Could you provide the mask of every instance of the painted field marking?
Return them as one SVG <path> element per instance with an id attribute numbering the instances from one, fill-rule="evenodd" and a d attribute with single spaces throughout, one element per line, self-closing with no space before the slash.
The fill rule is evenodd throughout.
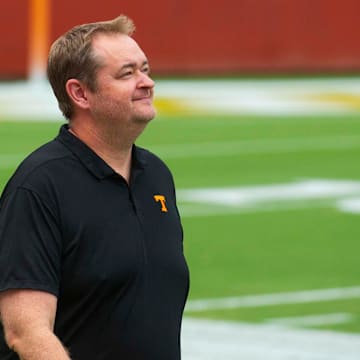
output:
<path id="1" fill-rule="evenodd" d="M 355 319 L 354 315 L 347 313 L 333 313 L 329 314 L 307 315 L 300 316 L 290 317 L 283 317 L 266 319 L 266 322 L 276 325 L 289 326 L 315 326 L 331 324 L 341 324 L 350 322 Z"/>
<path id="2" fill-rule="evenodd" d="M 345 199 L 338 202 L 338 207 L 341 211 L 351 213 L 357 214 L 360 213 L 360 196 L 359 198 Z"/>
<path id="3" fill-rule="evenodd" d="M 343 136 L 310 137 L 284 138 L 253 140 L 244 140 L 221 142 L 205 142 L 148 146 L 152 152 L 158 154 L 161 158 L 168 159 L 195 157 L 214 157 L 252 154 L 286 153 L 313 151 L 321 150 L 321 151 L 344 150 L 355 149 L 360 148 L 360 135 L 341 135 Z"/>
<path id="4" fill-rule="evenodd" d="M 205 142 L 148 146 L 149 149 L 164 159 L 174 159 L 202 157 L 231 156 L 238 155 L 291 152 L 300 152 L 322 150 L 322 151 L 343 150 L 347 150 L 360 148 L 360 135 L 343 135 L 341 136 L 313 137 L 282 138 L 270 139 L 246 140 L 219 142 Z M 4 154 L 0 156 L 0 168 L 14 166 L 27 155 L 23 154 Z"/>
<path id="5" fill-rule="evenodd" d="M 331 199 L 325 199 L 321 200 L 303 201 L 290 202 L 292 201 L 273 203 L 265 203 L 260 206 L 251 205 L 246 207 L 222 206 L 210 204 L 199 204 L 193 203 L 179 204 L 179 209 L 182 217 L 185 218 L 219 216 L 227 216 L 231 215 L 257 213 L 261 212 L 262 213 L 280 211 L 293 211 L 310 209 L 331 208 L 332 206 L 336 206 Z M 342 209 L 338 209 L 343 212 L 349 212 Z M 352 213 L 356 213 L 353 210 Z"/>
<path id="6" fill-rule="evenodd" d="M 346 180 L 308 179 L 307 179 L 289 183 L 262 185 L 219 188 L 206 188 L 182 190 L 178 191 L 178 195 L 182 201 L 206 203 L 211 203 L 219 205 L 236 206 L 267 202 L 278 201 L 324 198 L 335 198 L 357 194 L 360 194 L 360 181 Z"/>
<path id="7" fill-rule="evenodd" d="M 287 209 L 295 209 L 320 206 L 321 207 L 334 207 L 341 211 L 348 211 L 351 204 L 351 212 L 356 212 L 359 207 L 360 187 L 360 181 L 348 180 L 308 179 L 288 183 L 263 185 L 220 188 L 178 189 L 177 193 L 180 211 L 182 215 L 186 217 L 199 216 L 208 216 L 222 214 L 228 214 L 240 212 L 265 211 L 273 211 Z"/>
<path id="8" fill-rule="evenodd" d="M 359 110 L 360 97 L 359 93 L 358 78 L 350 79 L 323 79 L 319 80 L 313 79 L 301 80 L 297 79 L 273 80 L 247 80 L 235 81 L 231 80 L 201 81 L 162 81 L 157 83 L 156 91 L 157 96 L 189 102 L 189 107 L 205 112 L 224 114 L 260 114 L 266 116 L 296 114 L 321 114 L 334 115 L 346 112 L 351 113 Z"/>
<path id="9" fill-rule="evenodd" d="M 267 324 L 252 324 L 184 318 L 182 329 L 182 360 L 217 360 L 221 359 L 234 360 L 358 360 L 360 356 L 360 335 L 325 331 L 284 328 Z"/>
<path id="10" fill-rule="evenodd" d="M 335 288 L 315 290 L 308 290 L 292 292 L 287 292 L 270 294 L 254 295 L 247 295 L 236 297 L 232 297 L 208 299 L 190 300 L 187 302 L 185 310 L 188 312 L 200 312 L 212 310 L 216 310 L 238 308 L 249 308 L 265 306 L 270 306 L 287 304 L 306 303 L 329 301 L 344 299 L 360 298 L 360 286 L 355 286 L 353 287 Z"/>
<path id="11" fill-rule="evenodd" d="M 171 101 L 181 114 L 193 113 L 194 109 L 199 112 L 206 114 L 210 113 L 222 116 L 226 114 L 238 115 L 257 114 L 264 116 L 303 115 L 325 114 L 329 116 L 345 114 L 357 114 L 360 106 L 359 83 L 359 78 L 355 78 L 300 79 L 258 80 L 189 80 L 157 80 L 156 85 L 156 100 L 164 103 Z M 14 117 L 20 120 L 62 120 L 54 97 L 48 82 L 31 81 L 33 82 L 14 82 L 0 83 L 0 117 L 5 119 Z M 166 113 L 166 109 L 159 107 Z M 170 112 L 174 110 L 173 104 Z M 19 102 L 23 106 L 18 106 Z"/>

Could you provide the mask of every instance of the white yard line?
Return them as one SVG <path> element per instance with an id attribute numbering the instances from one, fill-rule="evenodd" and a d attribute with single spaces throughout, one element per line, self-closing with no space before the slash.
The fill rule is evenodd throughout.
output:
<path id="1" fill-rule="evenodd" d="M 222 142 L 190 143 L 147 146 L 151 151 L 165 159 L 170 159 L 194 157 L 204 157 L 227 156 L 254 154 L 263 154 L 288 152 L 300 152 L 321 150 L 323 151 L 356 149 L 360 147 L 360 136 L 356 135 L 344 135 L 340 136 L 314 137 L 283 138 L 251 140 L 245 140 Z M 0 168 L 5 168 L 14 166 L 20 162 L 25 156 L 25 154 L 2 154 L 0 157 Z"/>
<path id="2" fill-rule="evenodd" d="M 292 201 L 281 203 L 263 204 L 251 204 L 248 206 L 235 207 L 231 206 L 226 207 L 224 206 L 219 206 L 212 204 L 184 204 L 179 202 L 178 207 L 182 218 L 208 217 L 215 216 L 228 216 L 240 214 L 261 213 L 280 211 L 293 211 L 311 209 L 329 208 L 334 207 L 334 199 L 315 199 L 317 200 L 305 201 Z M 341 212 L 350 212 L 343 209 L 338 208 Z M 355 214 L 355 211 L 351 212 Z"/>
<path id="3" fill-rule="evenodd" d="M 342 200 L 338 202 L 338 209 L 342 211 L 343 212 L 355 214 L 359 214 L 360 212 L 360 197 L 354 197 L 356 198 L 346 199 Z"/>
<path id="4" fill-rule="evenodd" d="M 330 324 L 341 324 L 351 322 L 355 318 L 353 314 L 347 313 L 333 313 L 329 314 L 307 315 L 300 316 L 272 318 L 266 319 L 266 322 L 276 325 L 287 326 L 320 326 Z"/>
<path id="5" fill-rule="evenodd" d="M 270 325 L 260 325 L 218 321 L 200 320 L 185 318 L 183 323 L 182 346 L 183 360 L 217 360 L 221 359 L 228 360 L 358 360 L 360 356 L 360 334 L 348 334 L 325 331 L 285 329 Z"/>
<path id="6" fill-rule="evenodd" d="M 205 157 L 228 156 L 254 154 L 263 154 L 288 152 L 300 152 L 322 150 L 322 151 L 333 150 L 343 150 L 356 149 L 360 147 L 360 136 L 356 135 L 344 135 L 342 136 L 313 137 L 291 138 L 263 139 L 259 140 L 246 140 L 222 142 L 190 143 L 178 144 L 160 145 L 148 146 L 150 150 L 165 159 L 169 159 L 195 157 Z"/>
<path id="7" fill-rule="evenodd" d="M 191 189 L 178 190 L 179 199 L 184 202 L 212 204 L 223 206 L 248 206 L 270 202 L 305 200 L 320 199 L 326 199 L 330 198 L 334 199 L 352 196 L 360 194 L 360 181 L 350 180 L 314 179 L 305 179 L 287 183 L 283 183 L 259 185 L 231 187 L 227 187 Z"/>
<path id="8" fill-rule="evenodd" d="M 350 180 L 312 179 L 305 179 L 286 183 L 231 187 L 180 189 L 177 192 L 180 213 L 184 217 L 192 217 L 222 215 L 228 215 L 242 213 L 295 210 L 299 209 L 329 207 L 336 208 L 341 211 L 359 213 L 360 207 L 359 197 L 360 195 L 360 181 Z"/>
<path id="9" fill-rule="evenodd" d="M 355 286 L 353 287 L 335 288 L 315 290 L 310 290 L 257 295 L 248 295 L 236 297 L 232 297 L 208 299 L 190 300 L 186 306 L 186 311 L 191 312 L 199 312 L 211 310 L 228 309 L 234 308 L 267 306 L 287 304 L 303 303 L 307 303 L 339 300 L 344 299 L 360 298 L 360 286 Z"/>

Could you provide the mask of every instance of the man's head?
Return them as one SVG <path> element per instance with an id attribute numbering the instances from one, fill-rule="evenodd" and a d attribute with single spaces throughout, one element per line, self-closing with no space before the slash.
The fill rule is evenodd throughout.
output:
<path id="1" fill-rule="evenodd" d="M 67 119 L 70 119 L 73 114 L 73 105 L 66 91 L 66 84 L 68 80 L 73 78 L 81 81 L 92 91 L 96 91 L 97 86 L 96 77 L 97 71 L 101 64 L 99 60 L 94 53 L 92 47 L 92 42 L 96 35 L 103 34 L 122 34 L 130 36 L 135 30 L 135 26 L 131 19 L 123 15 L 111 20 L 80 25 L 75 27 L 56 40 L 51 47 L 49 55 L 47 72 L 48 78 L 59 104 L 59 108 Z"/>

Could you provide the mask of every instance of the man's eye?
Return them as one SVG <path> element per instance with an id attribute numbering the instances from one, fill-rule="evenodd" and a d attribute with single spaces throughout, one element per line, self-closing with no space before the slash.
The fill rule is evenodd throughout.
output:
<path id="1" fill-rule="evenodd" d="M 133 72 L 132 70 L 128 70 L 119 74 L 119 78 L 126 78 L 132 76 Z"/>

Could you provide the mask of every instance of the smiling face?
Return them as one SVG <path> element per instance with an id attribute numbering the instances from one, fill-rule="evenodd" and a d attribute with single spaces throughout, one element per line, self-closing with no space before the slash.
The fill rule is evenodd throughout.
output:
<path id="1" fill-rule="evenodd" d="M 136 42 L 130 37 L 126 35 L 117 33 L 115 34 L 100 34 L 96 35 L 92 42 L 93 53 L 101 65 L 96 74 L 96 91 L 88 91 L 89 109 L 94 119 L 112 125 L 121 124 L 125 125 L 138 124 L 144 125 L 154 118 L 156 112 L 153 106 L 153 96 L 154 82 L 149 76 L 150 69 L 147 58 Z"/>

